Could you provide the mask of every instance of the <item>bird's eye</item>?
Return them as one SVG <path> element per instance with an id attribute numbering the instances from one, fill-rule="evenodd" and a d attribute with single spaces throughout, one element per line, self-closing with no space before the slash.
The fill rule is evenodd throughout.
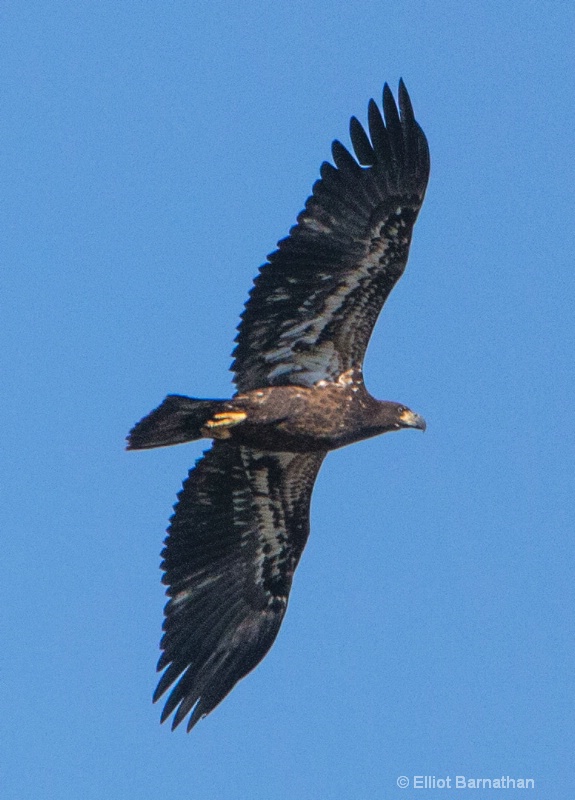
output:
<path id="1" fill-rule="evenodd" d="M 399 406 L 398 411 L 398 412 L 400 415 L 404 413 L 406 410 L 406 408 L 402 406 Z"/>

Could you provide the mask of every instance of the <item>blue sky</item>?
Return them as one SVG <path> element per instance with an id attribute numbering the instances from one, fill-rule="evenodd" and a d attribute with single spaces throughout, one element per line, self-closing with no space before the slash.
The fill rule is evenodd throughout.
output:
<path id="1" fill-rule="evenodd" d="M 0 695 L 0 793 L 3 800 L 188 797 L 194 800 L 348 800 L 446 797 L 445 791 L 397 788 L 397 776 L 533 777 L 528 797 L 556 800 L 575 797 L 573 641 L 574 296 L 573 261 L 573 11 L 568 2 L 296 2 L 77 2 L 6 2 L 0 12 L 0 58 L 3 80 L 0 126 L 2 305 L 2 490 L 3 576 L 0 602 L 4 649 Z M 190 736 L 159 725 L 160 708 L 151 705 L 164 600 L 158 565 L 163 533 L 180 483 L 203 448 L 201 443 L 143 453 L 124 453 L 122 441 L 130 426 L 171 392 L 220 397 L 231 393 L 230 356 L 235 327 L 256 269 L 294 222 L 335 136 L 346 142 L 350 115 L 365 119 L 368 98 L 403 76 L 432 150 L 432 177 L 415 233 L 408 270 L 386 306 L 371 342 L 365 367 L 366 383 L 374 396 L 404 402 L 426 417 L 429 430 L 374 439 L 330 455 L 322 469 L 313 498 L 312 535 L 295 579 L 290 608 L 277 642 L 266 660 Z M 476 791 L 472 797 L 517 797 L 519 790 Z M 465 800 L 471 789 L 448 795 Z"/>

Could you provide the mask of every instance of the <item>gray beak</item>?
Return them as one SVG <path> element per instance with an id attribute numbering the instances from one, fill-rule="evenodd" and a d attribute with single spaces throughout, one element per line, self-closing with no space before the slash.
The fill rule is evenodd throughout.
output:
<path id="1" fill-rule="evenodd" d="M 409 410 L 405 410 L 401 415 L 401 419 L 403 424 L 407 427 L 411 427 L 425 431 L 426 429 L 426 424 L 425 419 L 421 416 Z"/>

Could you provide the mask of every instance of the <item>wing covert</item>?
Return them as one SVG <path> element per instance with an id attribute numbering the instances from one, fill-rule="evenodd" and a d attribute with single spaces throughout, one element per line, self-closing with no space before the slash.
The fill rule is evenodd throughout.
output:
<path id="1" fill-rule="evenodd" d="M 405 267 L 414 224 L 423 201 L 429 174 L 429 152 L 425 136 L 415 119 L 407 91 L 401 80 L 399 87 L 399 113 L 387 83 L 383 95 L 384 118 L 373 99 L 368 106 L 368 135 L 354 116 L 350 123 L 350 135 L 356 158 L 337 140 L 331 148 L 335 166 L 325 161 L 311 194 L 288 237 L 280 241 L 256 278 L 239 327 L 232 367 L 239 392 L 270 385 L 313 385 L 321 380 L 335 380 L 344 371 L 362 366 L 365 351 L 379 312 Z"/>
<path id="2" fill-rule="evenodd" d="M 163 651 L 157 670 L 166 669 L 153 696 L 155 701 L 175 682 L 162 713 L 162 722 L 175 710 L 172 727 L 176 727 L 189 713 L 188 730 L 219 703 L 240 679 L 255 667 L 269 650 L 278 632 L 286 610 L 293 575 L 309 534 L 309 505 L 314 482 L 325 454 L 271 453 L 217 441 L 190 472 L 179 497 L 167 536 L 162 565 L 170 599 L 165 608 L 164 634 L 161 644 Z"/>

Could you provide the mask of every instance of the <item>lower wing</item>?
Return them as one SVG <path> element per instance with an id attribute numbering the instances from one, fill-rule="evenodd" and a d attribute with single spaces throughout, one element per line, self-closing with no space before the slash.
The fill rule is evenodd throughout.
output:
<path id="1" fill-rule="evenodd" d="M 286 610 L 293 575 L 309 534 L 309 507 L 313 486 L 325 453 L 304 454 L 261 451 L 217 441 L 190 472 L 176 505 L 163 552 L 164 581 L 170 598 L 165 609 L 164 633 L 158 671 L 166 668 L 154 695 L 154 702 L 175 682 L 162 713 L 162 722 L 175 710 L 172 727 L 176 727 L 191 712 L 187 727 L 188 732 L 199 719 L 211 712 L 240 680 L 262 660 L 275 640 Z"/>

